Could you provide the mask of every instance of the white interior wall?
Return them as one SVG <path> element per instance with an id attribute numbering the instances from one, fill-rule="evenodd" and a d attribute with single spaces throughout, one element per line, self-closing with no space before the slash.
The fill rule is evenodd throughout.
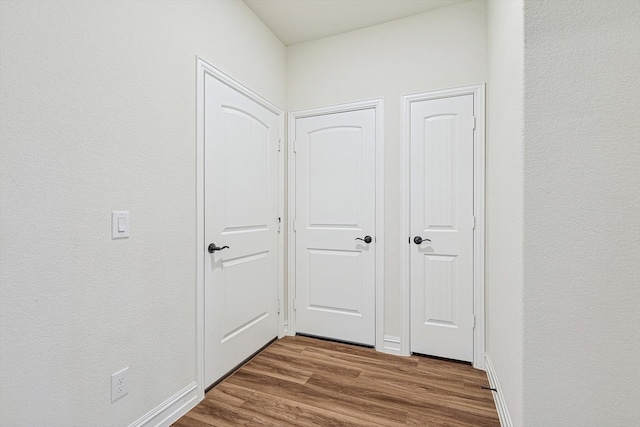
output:
<path id="1" fill-rule="evenodd" d="M 524 426 L 636 426 L 640 417 L 640 274 L 640 97 L 640 2 L 635 0 L 593 1 L 526 0 L 525 5 L 524 120 L 524 319 L 523 378 Z"/>
<path id="2" fill-rule="evenodd" d="M 523 69 L 524 32 L 523 2 L 519 0 L 490 0 L 487 4 L 489 81 L 487 90 L 486 205 L 486 350 L 497 376 L 510 418 L 515 426 L 522 426 L 522 352 L 523 232 Z"/>
<path id="3" fill-rule="evenodd" d="M 400 337 L 402 321 L 401 288 L 401 241 L 406 239 L 400 226 L 402 214 L 401 209 L 401 94 L 479 83 L 487 81 L 486 21 L 484 0 L 475 0 L 407 18 L 335 36 L 287 47 L 287 108 L 291 111 L 384 96 L 385 123 L 385 335 Z"/>
<path id="4" fill-rule="evenodd" d="M 128 425 L 196 379 L 195 298 L 195 259 L 196 217 L 195 208 L 196 54 L 206 59 L 273 102 L 284 107 L 285 48 L 243 3 L 239 1 L 129 1 L 125 2 L 33 1 L 1 1 L 0 6 L 0 270 L 2 296 L 0 300 L 0 425 L 14 426 L 27 425 Z M 130 373 L 129 394 L 112 405 L 110 401 L 110 375 L 128 365 Z M 131 238 L 111 241 L 111 210 L 130 210 Z"/>

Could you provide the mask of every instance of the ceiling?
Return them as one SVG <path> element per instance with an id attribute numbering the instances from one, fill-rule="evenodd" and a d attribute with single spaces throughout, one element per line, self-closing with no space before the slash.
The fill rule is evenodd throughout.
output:
<path id="1" fill-rule="evenodd" d="M 271 30 L 286 46 L 334 35 L 394 20 L 462 2 L 469 0 L 243 0 L 248 6 Z"/>

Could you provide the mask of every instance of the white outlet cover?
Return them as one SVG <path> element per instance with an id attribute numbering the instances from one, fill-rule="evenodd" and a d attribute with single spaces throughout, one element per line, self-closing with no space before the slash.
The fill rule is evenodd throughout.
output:
<path id="1" fill-rule="evenodd" d="M 112 239 L 129 238 L 129 211 L 112 211 Z"/>
<path id="2" fill-rule="evenodd" d="M 129 379 L 128 366 L 120 371 L 117 372 L 111 375 L 111 401 L 112 403 L 119 399 L 128 394 L 129 384 Z"/>

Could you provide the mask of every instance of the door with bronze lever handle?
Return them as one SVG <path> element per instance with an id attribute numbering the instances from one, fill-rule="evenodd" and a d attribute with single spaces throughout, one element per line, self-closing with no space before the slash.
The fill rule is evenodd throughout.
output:
<path id="1" fill-rule="evenodd" d="M 357 238 L 354 240 L 360 240 L 368 244 L 372 242 L 373 240 L 371 236 L 368 235 L 363 238 Z"/>
<path id="2" fill-rule="evenodd" d="M 413 238 L 415 244 L 419 245 L 424 242 L 431 242 L 431 240 L 429 239 L 424 239 L 420 236 L 415 236 L 414 239 Z"/>
<path id="3" fill-rule="evenodd" d="M 225 245 L 226 246 L 218 247 L 214 244 L 216 243 L 210 243 L 208 247 L 208 251 L 209 253 L 213 253 L 216 251 L 217 251 L 225 249 L 230 247 Z"/>

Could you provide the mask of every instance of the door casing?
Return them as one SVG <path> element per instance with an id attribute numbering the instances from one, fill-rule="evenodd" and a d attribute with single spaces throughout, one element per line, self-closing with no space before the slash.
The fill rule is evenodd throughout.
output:
<path id="1" fill-rule="evenodd" d="M 291 215 L 295 210 L 296 203 L 295 194 L 296 183 L 294 145 L 296 130 L 296 119 L 300 118 L 374 108 L 376 125 L 375 134 L 376 139 L 375 156 L 375 217 L 376 254 L 375 259 L 376 264 L 375 279 L 375 331 L 375 349 L 383 352 L 384 302 L 384 110 L 383 98 L 365 100 L 317 108 L 294 111 L 288 114 L 288 235 L 288 312 L 288 319 L 284 327 L 286 335 L 296 335 L 294 303 L 296 285 L 295 278 L 296 274 L 295 253 L 295 235 L 293 229 L 293 219 Z"/>
<path id="2" fill-rule="evenodd" d="M 411 176 L 410 163 L 410 113 L 411 103 L 473 94 L 475 124 L 473 150 L 474 173 L 473 206 L 475 221 L 475 227 L 473 231 L 473 279 L 474 297 L 473 301 L 475 321 L 473 336 L 473 366 L 478 369 L 484 369 L 485 345 L 485 330 L 484 313 L 485 309 L 484 284 L 485 194 L 485 83 L 473 85 L 402 95 L 402 104 L 402 226 L 403 234 L 401 238 L 402 249 L 402 317 L 401 354 L 406 356 L 410 355 L 410 255 L 411 244 L 407 242 L 410 237 L 410 180 Z"/>
<path id="3" fill-rule="evenodd" d="M 206 245 L 204 238 L 205 225 L 204 210 L 205 203 L 204 158 L 204 80 L 206 75 L 211 76 L 249 98 L 279 116 L 278 136 L 279 140 L 278 160 L 279 164 L 278 200 L 279 210 L 279 216 L 284 222 L 284 150 L 283 141 L 284 119 L 283 110 L 232 78 L 201 58 L 196 56 L 196 81 L 197 109 L 196 132 L 197 136 L 196 151 L 196 334 L 197 356 L 196 364 L 199 401 L 204 398 L 205 390 L 205 364 L 204 357 L 205 307 L 204 288 Z M 278 237 L 278 322 L 278 338 L 284 337 L 282 308 L 284 292 L 284 230 L 281 224 Z"/>

